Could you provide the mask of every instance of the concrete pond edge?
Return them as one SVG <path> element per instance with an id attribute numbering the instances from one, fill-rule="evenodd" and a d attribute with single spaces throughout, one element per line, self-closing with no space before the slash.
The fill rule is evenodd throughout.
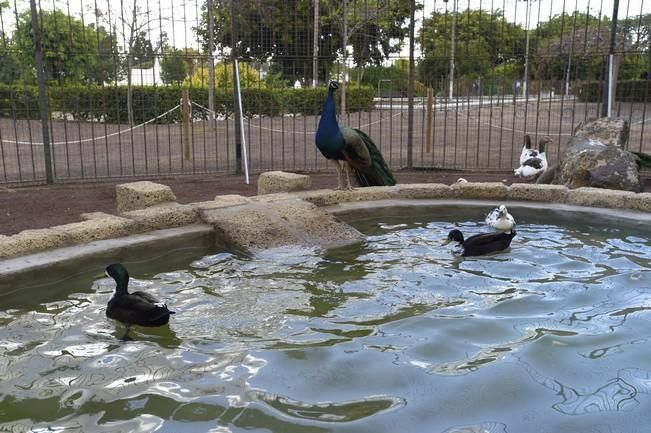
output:
<path id="1" fill-rule="evenodd" d="M 136 188 L 127 194 L 128 206 L 118 204 L 117 208 L 130 209 L 116 215 L 98 212 L 82 214 L 80 222 L 56 226 L 45 229 L 27 230 L 11 236 L 0 236 L 0 279 L 19 271 L 33 269 L 36 262 L 43 268 L 47 262 L 55 263 L 63 250 L 76 258 L 82 257 L 91 244 L 101 249 L 104 241 L 113 248 L 119 248 L 119 243 L 131 244 L 143 236 L 148 239 L 166 238 L 166 230 L 177 229 L 175 236 L 187 229 L 192 234 L 198 230 L 209 235 L 215 246 L 252 251 L 293 244 L 324 249 L 360 242 L 365 236 L 335 216 L 344 204 L 388 200 L 386 206 L 398 200 L 413 201 L 414 205 L 421 201 L 481 200 L 488 206 L 516 202 L 539 207 L 549 204 L 583 208 L 587 211 L 594 208 L 624 211 L 630 219 L 649 219 L 651 215 L 651 194 L 593 188 L 570 189 L 557 185 L 484 183 L 432 184 L 400 184 L 390 187 L 370 187 L 351 190 L 309 190 L 273 193 L 249 197 L 238 195 L 218 195 L 211 201 L 185 204 L 169 201 L 173 196 L 167 186 L 148 182 L 136 182 L 118 186 L 122 191 Z M 138 197 L 138 193 L 159 195 L 155 197 Z"/>

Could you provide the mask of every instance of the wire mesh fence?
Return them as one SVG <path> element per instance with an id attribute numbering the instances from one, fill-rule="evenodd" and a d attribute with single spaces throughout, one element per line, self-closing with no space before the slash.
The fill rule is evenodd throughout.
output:
<path id="1" fill-rule="evenodd" d="M 245 162 L 252 173 L 273 169 L 304 171 L 330 170 L 330 166 L 314 145 L 314 137 L 329 80 L 342 82 L 337 101 L 341 123 L 363 129 L 377 144 L 392 169 L 421 168 L 511 171 L 517 163 L 524 135 L 553 138 L 546 155 L 552 162 L 559 157 L 577 125 L 586 119 L 606 115 L 624 117 L 630 124 L 629 150 L 651 153 L 651 4 L 642 0 L 577 0 L 573 3 L 550 0 L 428 0 L 208 0 L 88 1 L 54 0 L 49 3 L 0 0 L 0 184 L 24 184 L 216 173 L 241 173 Z M 237 62 L 241 87 L 242 131 L 234 91 L 234 58 Z"/>

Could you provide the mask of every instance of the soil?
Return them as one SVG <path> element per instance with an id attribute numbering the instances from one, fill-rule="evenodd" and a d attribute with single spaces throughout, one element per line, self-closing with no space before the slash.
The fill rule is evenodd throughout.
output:
<path id="1" fill-rule="evenodd" d="M 36 229 L 80 221 L 80 213 L 99 211 L 114 214 L 116 210 L 115 185 L 122 182 L 94 184 L 62 184 L 51 186 L 8 188 L 0 186 L 0 235 L 11 235 L 27 229 Z M 160 179 L 155 181 L 170 186 L 175 194 L 179 203 L 188 203 L 211 200 L 217 195 L 236 194 L 247 196 L 256 195 L 257 178 L 253 176 L 248 186 L 242 176 L 205 176 L 200 178 L 174 178 Z M 503 182 L 510 184 L 517 180 L 511 173 L 489 173 L 442 171 L 401 171 L 394 173 L 398 183 L 440 183 L 451 184 L 461 176 L 470 181 Z M 331 188 L 336 185 L 336 178 L 334 173 L 311 174 L 313 189 Z M 645 191 L 651 191 L 651 179 L 646 179 Z"/>

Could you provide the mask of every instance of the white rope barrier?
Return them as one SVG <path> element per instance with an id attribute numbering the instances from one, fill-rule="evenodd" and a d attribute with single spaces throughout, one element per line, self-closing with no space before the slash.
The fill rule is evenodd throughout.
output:
<path id="1" fill-rule="evenodd" d="M 55 142 L 51 143 L 51 145 L 80 144 L 82 143 L 99 141 L 135 130 L 153 122 L 169 114 L 181 106 L 177 105 L 164 113 L 147 121 L 133 127 L 122 130 L 106 135 L 100 136 L 77 140 L 71 140 Z M 0 139 L 1 142 L 12 144 L 34 145 L 39 146 L 43 146 L 44 142 L 15 141 L 13 140 Z"/>
<path id="2" fill-rule="evenodd" d="M 312 135 L 316 134 L 316 131 L 294 131 L 282 130 L 260 126 L 254 124 L 249 121 L 249 126 L 254 128 L 268 131 L 278 133 L 292 134 L 305 135 Z M 365 128 L 381 122 L 384 120 L 393 118 L 405 114 L 401 110 L 400 112 L 391 116 L 383 117 L 375 121 L 361 125 L 356 128 Z M 192 102 L 195 105 L 209 112 L 211 111 L 211 110 L 196 103 Z M 225 120 L 235 120 L 229 117 L 228 116 Z M 212 110 L 212 114 L 219 114 L 213 111 Z"/>

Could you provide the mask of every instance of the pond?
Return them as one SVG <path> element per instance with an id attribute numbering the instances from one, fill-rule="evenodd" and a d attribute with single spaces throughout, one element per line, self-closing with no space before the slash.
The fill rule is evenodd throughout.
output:
<path id="1" fill-rule="evenodd" d="M 0 372 L 0 430 L 20 431 L 301 432 L 524 432 L 529 431 L 634 432 L 651 423 L 651 249 L 649 225 L 625 223 L 588 214 L 560 213 L 545 209 L 511 208 L 519 226 L 509 251 L 476 258 L 457 258 L 441 243 L 451 228 L 459 228 L 467 235 L 486 230 L 482 218 L 490 208 L 473 206 L 460 208 L 422 206 L 351 212 L 340 215 L 369 236 L 366 243 L 326 252 L 292 248 L 270 250 L 251 257 L 222 252 L 200 258 L 177 256 L 152 262 L 126 262 L 132 277 L 129 288 L 145 290 L 164 300 L 176 313 L 166 328 L 132 328 L 133 342 L 119 341 L 125 329 L 105 318 L 105 306 L 114 289 L 114 281 L 97 276 L 103 269 L 85 270 L 76 276 L 36 288 L 36 293 L 57 293 L 56 299 L 0 297 Z"/>

